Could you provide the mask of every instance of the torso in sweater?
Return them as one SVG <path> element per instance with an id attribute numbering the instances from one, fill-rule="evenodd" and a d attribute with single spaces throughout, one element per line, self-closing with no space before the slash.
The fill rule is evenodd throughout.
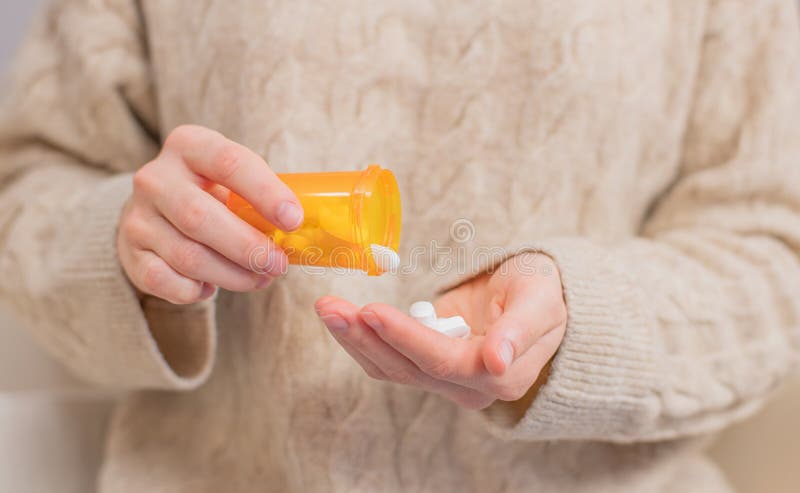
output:
<path id="1" fill-rule="evenodd" d="M 355 169 L 376 161 L 396 172 L 402 193 L 405 220 L 400 255 L 409 263 L 414 249 L 426 251 L 412 272 L 379 278 L 335 274 L 313 275 L 294 270 L 264 293 L 250 295 L 222 293 L 218 301 L 219 348 L 211 381 L 189 393 L 143 393 L 130 398 L 116 416 L 103 481 L 107 491 L 343 491 L 477 491 L 650 491 L 668 485 L 685 492 L 713 476 L 703 463 L 686 460 L 684 443 L 625 445 L 505 441 L 494 436 L 479 412 L 462 410 L 435 395 L 370 380 L 324 330 L 311 305 L 317 296 L 332 293 L 360 302 L 383 301 L 403 308 L 416 299 L 427 299 L 448 282 L 470 272 L 469 261 L 441 276 L 432 272 L 430 244 L 464 249 L 467 258 L 476 247 L 513 247 L 553 235 L 581 235 L 608 242 L 635 234 L 644 214 L 676 175 L 703 34 L 704 2 L 620 1 L 610 2 L 488 1 L 217 1 L 142 1 L 162 133 L 182 123 L 202 123 L 256 150 L 279 172 Z M 475 231 L 465 243 L 451 237 L 450 226 L 461 218 L 470 221 Z"/>

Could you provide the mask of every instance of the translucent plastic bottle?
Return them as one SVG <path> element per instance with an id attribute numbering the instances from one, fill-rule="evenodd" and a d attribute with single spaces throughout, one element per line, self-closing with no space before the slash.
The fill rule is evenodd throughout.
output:
<path id="1" fill-rule="evenodd" d="M 370 275 L 379 275 L 383 273 L 372 253 L 372 245 L 379 245 L 398 252 L 401 228 L 401 203 L 398 185 L 392 172 L 377 165 L 371 165 L 362 171 L 303 173 L 290 173 L 278 175 L 298 197 L 304 210 L 304 222 L 298 230 L 291 232 L 282 231 L 263 217 L 243 198 L 232 192 L 227 202 L 228 208 L 247 222 L 271 238 L 287 255 L 291 264 L 358 269 L 366 272 Z"/>

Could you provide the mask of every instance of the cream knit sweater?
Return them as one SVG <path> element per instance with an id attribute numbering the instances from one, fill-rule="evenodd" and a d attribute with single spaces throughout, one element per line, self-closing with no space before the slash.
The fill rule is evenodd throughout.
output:
<path id="1" fill-rule="evenodd" d="M 27 40 L 5 94 L 0 135 L 0 294 L 44 347 L 88 381 L 132 392 L 115 414 L 99 485 L 102 492 L 370 492 L 727 491 L 725 481 L 701 455 L 703 437 L 755 411 L 794 364 L 800 342 L 800 41 L 795 0 L 456 1 L 294 0 L 60 0 L 46 11 Z M 186 122 L 210 126 L 262 154 L 277 171 L 350 169 L 378 161 L 397 173 L 403 195 L 405 225 L 401 256 L 431 241 L 461 249 L 467 259 L 477 248 L 535 246 L 556 259 L 563 277 L 570 323 L 548 380 L 521 421 L 513 422 L 498 405 L 485 412 L 465 411 L 431 394 L 368 379 L 327 334 L 311 306 L 316 297 L 333 292 L 359 302 L 382 300 L 401 307 L 475 272 L 482 265 L 466 265 L 441 275 L 427 262 L 400 276 L 309 275 L 296 269 L 261 294 L 222 293 L 211 302 L 180 308 L 155 299 L 138 300 L 115 258 L 114 239 L 119 212 L 131 189 L 131 173 L 154 156 L 166 132 Z M 451 223 L 464 217 L 474 223 L 474 238 L 458 244 L 448 235 Z"/>

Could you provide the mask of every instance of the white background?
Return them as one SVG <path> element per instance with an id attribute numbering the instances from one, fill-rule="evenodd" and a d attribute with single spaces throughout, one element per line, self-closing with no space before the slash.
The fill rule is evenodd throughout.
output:
<path id="1" fill-rule="evenodd" d="M 0 309 L 0 493 L 89 493 L 93 491 L 102 452 L 105 428 L 109 418 L 112 403 L 109 396 L 100 394 L 70 377 L 61 366 L 41 352 L 25 331 Z M 12 59 L 17 45 L 27 29 L 32 16 L 42 3 L 38 0 L 0 0 L 0 73 L 4 73 Z"/>
<path id="2" fill-rule="evenodd" d="M 27 27 L 29 19 L 40 2 L 37 0 L 2 0 L 0 3 L 0 68 L 4 67 L 7 63 L 11 55 L 18 40 L 24 32 Z"/>

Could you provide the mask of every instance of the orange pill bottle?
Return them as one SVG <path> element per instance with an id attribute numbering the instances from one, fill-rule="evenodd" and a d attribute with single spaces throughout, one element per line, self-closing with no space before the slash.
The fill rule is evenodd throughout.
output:
<path id="1" fill-rule="evenodd" d="M 392 172 L 377 165 L 370 165 L 365 170 L 359 171 L 278 174 L 279 178 L 298 196 L 304 211 L 304 220 L 299 229 L 291 232 L 282 231 L 263 217 L 245 200 L 237 194 L 231 193 L 227 201 L 228 208 L 241 218 L 271 238 L 287 255 L 291 264 L 361 270 L 370 275 L 384 274 L 381 264 L 373 255 L 374 245 L 389 248 L 394 252 L 398 252 L 401 229 L 401 203 L 398 185 Z"/>

